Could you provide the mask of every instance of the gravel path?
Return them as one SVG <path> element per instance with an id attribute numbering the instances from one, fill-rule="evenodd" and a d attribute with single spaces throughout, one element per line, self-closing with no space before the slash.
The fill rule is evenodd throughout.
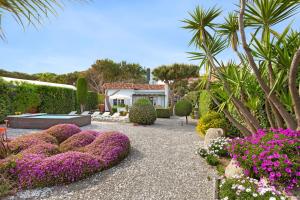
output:
<path id="1" fill-rule="evenodd" d="M 196 144 L 199 143 L 199 137 L 195 134 L 195 125 L 188 125 L 180 126 L 177 119 L 159 119 L 154 126 L 134 126 L 131 124 L 126 124 L 103 122 L 93 122 L 92 125 L 86 127 L 83 129 L 106 130 L 117 130 L 123 132 L 130 138 L 132 147 L 130 155 L 122 162 L 118 165 L 108 170 L 101 172 L 79 182 L 63 186 L 58 186 L 47 188 L 23 191 L 8 199 L 24 199 L 28 198 L 35 199 L 58 199 L 107 200 L 163 200 L 167 199 L 190 200 L 206 200 L 213 199 L 214 195 L 214 178 L 216 174 L 207 164 L 194 153 Z M 15 130 L 11 129 L 9 132 L 10 136 L 14 136 L 27 133 L 29 130 Z"/>

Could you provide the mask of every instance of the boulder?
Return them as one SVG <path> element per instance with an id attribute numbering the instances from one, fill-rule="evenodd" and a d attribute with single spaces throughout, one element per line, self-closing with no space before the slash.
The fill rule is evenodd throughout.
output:
<path id="1" fill-rule="evenodd" d="M 220 137 L 224 137 L 225 136 L 224 134 L 224 130 L 220 128 L 211 128 L 207 130 L 205 135 L 204 144 L 206 148 L 207 148 L 211 141 L 211 140 L 216 139 Z"/>
<path id="2" fill-rule="evenodd" d="M 227 167 L 226 166 L 225 173 L 225 177 L 228 178 L 233 178 L 237 176 L 243 175 L 243 169 L 237 165 L 237 161 L 233 159 L 232 159 Z"/>

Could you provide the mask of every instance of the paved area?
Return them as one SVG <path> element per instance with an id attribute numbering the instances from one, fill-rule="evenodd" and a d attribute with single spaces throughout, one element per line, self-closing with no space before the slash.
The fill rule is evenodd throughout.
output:
<path id="1" fill-rule="evenodd" d="M 24 191 L 9 199 L 57 199 L 108 200 L 165 200 L 170 199 L 175 200 L 206 200 L 213 199 L 214 195 L 214 178 L 217 174 L 199 156 L 195 155 L 195 147 L 200 140 L 195 131 L 195 125 L 187 125 L 181 126 L 177 119 L 158 119 L 155 125 L 149 126 L 134 126 L 131 124 L 126 124 L 103 122 L 93 122 L 93 124 L 82 129 L 105 130 L 116 130 L 125 133 L 131 139 L 132 149 L 130 155 L 118 165 L 108 170 L 101 172 L 79 182 L 67 185 Z M 9 136 L 15 136 L 27 133 L 32 130 L 9 129 Z"/>

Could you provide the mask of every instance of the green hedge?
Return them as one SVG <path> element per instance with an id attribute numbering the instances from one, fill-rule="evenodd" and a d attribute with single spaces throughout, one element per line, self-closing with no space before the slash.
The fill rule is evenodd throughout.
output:
<path id="1" fill-rule="evenodd" d="M 39 112 L 54 114 L 65 114 L 70 112 L 76 110 L 76 91 L 71 89 L 65 88 L 56 87 L 44 86 L 36 86 L 37 88 L 37 92 L 41 98 L 41 102 L 39 107 L 38 108 Z"/>
<path id="2" fill-rule="evenodd" d="M 87 102 L 85 107 L 86 108 L 84 109 L 89 111 L 97 109 L 98 105 L 98 94 L 94 92 L 88 92 L 87 98 Z"/>
<path id="3" fill-rule="evenodd" d="M 77 110 L 78 106 L 76 98 L 76 91 L 72 89 L 66 88 L 47 86 L 28 84 L 23 83 L 21 84 L 14 84 L 3 81 L 0 77 L 0 122 L 4 122 L 3 121 L 7 115 L 12 114 L 16 112 L 28 112 L 34 108 L 39 112 L 47 113 L 52 114 L 65 114 L 75 110 Z M 87 101 L 86 110 L 93 110 L 97 108 L 98 102 L 98 97 L 97 93 L 89 92 L 87 97 Z"/>
<path id="4" fill-rule="evenodd" d="M 169 109 L 157 108 L 156 110 L 157 118 L 170 118 L 170 114 L 171 116 L 170 111 Z"/>

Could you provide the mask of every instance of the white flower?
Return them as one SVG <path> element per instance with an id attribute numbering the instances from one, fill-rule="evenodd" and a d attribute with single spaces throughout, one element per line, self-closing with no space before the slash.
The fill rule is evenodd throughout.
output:
<path id="1" fill-rule="evenodd" d="M 251 196 L 256 197 L 259 195 L 257 193 L 252 193 L 254 194 Z"/>
<path id="2" fill-rule="evenodd" d="M 229 200 L 229 199 L 226 195 L 226 197 L 221 200 Z"/>
<path id="3" fill-rule="evenodd" d="M 276 198 L 274 197 L 270 197 L 269 200 L 276 200 Z"/>
<path id="4" fill-rule="evenodd" d="M 251 192 L 251 188 L 247 188 L 246 191 L 247 192 Z"/>
<path id="5" fill-rule="evenodd" d="M 283 196 L 280 197 L 281 200 L 285 200 L 286 198 Z"/>

